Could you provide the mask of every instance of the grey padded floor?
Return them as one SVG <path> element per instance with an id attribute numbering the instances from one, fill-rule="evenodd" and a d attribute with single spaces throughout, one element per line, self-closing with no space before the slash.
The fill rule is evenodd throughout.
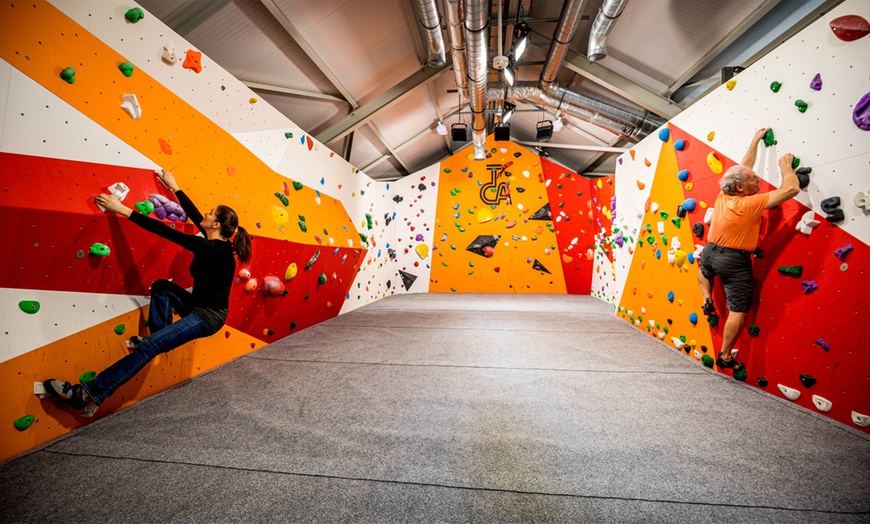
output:
<path id="1" fill-rule="evenodd" d="M 421 294 L 390 297 L 291 336 L 118 413 L 99 420 L 36 451 L 0 464 L 0 521 L 5 522 L 207 522 L 870 522 L 870 437 L 711 371 L 615 318 L 610 306 L 590 297 L 546 295 L 482 295 Z"/>

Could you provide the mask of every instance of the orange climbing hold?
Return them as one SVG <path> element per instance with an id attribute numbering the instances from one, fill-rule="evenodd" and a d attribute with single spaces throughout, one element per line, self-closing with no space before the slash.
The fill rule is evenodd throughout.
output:
<path id="1" fill-rule="evenodd" d="M 186 53 L 185 59 L 183 63 L 183 67 L 194 71 L 199 74 L 202 70 L 201 60 L 202 54 L 201 52 L 190 49 Z"/>
<path id="2" fill-rule="evenodd" d="M 644 163 L 646 167 L 650 167 L 651 165 L 651 163 L 649 159 L 648 158 L 644 158 Z"/>
<path id="3" fill-rule="evenodd" d="M 235 176 L 236 172 L 236 170 L 234 166 L 228 166 L 227 169 L 227 175 L 231 177 Z"/>
<path id="4" fill-rule="evenodd" d="M 641 190 L 645 189 L 645 184 L 641 181 L 638 179 L 636 182 L 638 189 Z"/>
<path id="5" fill-rule="evenodd" d="M 635 161 L 635 149 L 634 151 L 633 149 L 629 151 L 630 155 L 633 161 L 634 159 Z"/>
<path id="6" fill-rule="evenodd" d="M 173 150 L 170 144 L 166 141 L 161 138 L 158 138 L 158 142 L 161 150 L 164 154 L 169 155 L 173 154 Z"/>
<path id="7" fill-rule="evenodd" d="M 306 134 L 306 140 L 307 146 L 309 151 L 311 151 L 314 145 L 313 141 L 310 136 L 307 136 Z"/>

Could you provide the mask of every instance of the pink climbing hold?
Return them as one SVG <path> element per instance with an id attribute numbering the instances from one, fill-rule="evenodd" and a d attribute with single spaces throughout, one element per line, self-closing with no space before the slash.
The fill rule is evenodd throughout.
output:
<path id="1" fill-rule="evenodd" d="M 870 33 L 870 23 L 862 17 L 857 15 L 845 15 L 832 20 L 829 25 L 836 36 L 843 41 L 853 41 L 863 37 Z"/>

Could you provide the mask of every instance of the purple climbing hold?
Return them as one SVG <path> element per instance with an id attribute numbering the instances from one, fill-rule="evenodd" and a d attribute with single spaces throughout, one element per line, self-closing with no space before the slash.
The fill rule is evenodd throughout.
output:
<path id="1" fill-rule="evenodd" d="M 618 160 L 619 165 L 622 165 L 623 163 L 623 159 L 620 157 Z"/>
<path id="2" fill-rule="evenodd" d="M 866 131 L 870 131 L 870 92 L 867 92 L 858 102 L 855 106 L 852 117 L 853 121 L 858 128 Z"/>
<path id="3" fill-rule="evenodd" d="M 180 205 L 164 196 L 159 194 L 153 194 L 149 196 L 149 201 L 154 205 L 154 213 L 157 218 L 161 220 L 167 219 L 173 221 L 185 222 L 187 217 Z"/>
<path id="4" fill-rule="evenodd" d="M 853 246 L 850 244 L 848 244 L 836 250 L 834 254 L 839 259 L 844 262 L 847 255 L 853 250 Z"/>
<path id="5" fill-rule="evenodd" d="M 624 243 L 623 232 L 621 231 L 617 233 L 617 234 L 614 238 L 614 243 L 616 243 L 620 248 L 624 246 Z"/>
<path id="6" fill-rule="evenodd" d="M 823 339 L 816 339 L 815 344 L 819 345 L 823 350 L 828 351 L 830 350 L 830 347 L 828 343 Z"/>
<path id="7" fill-rule="evenodd" d="M 820 76 L 821 75 L 817 73 L 812 80 L 810 84 L 810 88 L 816 91 L 820 91 L 822 88 L 822 81 Z"/>
<path id="8" fill-rule="evenodd" d="M 616 196 L 614 195 L 611 200 L 610 207 L 611 212 L 614 213 L 616 212 Z"/>
<path id="9" fill-rule="evenodd" d="M 807 281 L 802 281 L 801 285 L 803 289 L 804 294 L 808 294 L 818 289 L 818 285 L 815 281 L 811 280 L 805 280 Z"/>
<path id="10" fill-rule="evenodd" d="M 417 234 L 415 237 L 415 241 L 419 242 L 424 240 L 424 236 L 421 234 Z"/>

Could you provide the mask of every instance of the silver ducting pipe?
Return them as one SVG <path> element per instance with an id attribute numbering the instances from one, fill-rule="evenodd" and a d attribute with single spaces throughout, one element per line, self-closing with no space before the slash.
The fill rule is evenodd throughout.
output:
<path id="1" fill-rule="evenodd" d="M 468 86 L 466 66 L 466 50 L 464 32 L 462 25 L 462 17 L 460 12 L 462 4 L 462 0 L 445 0 L 445 10 L 444 8 L 447 27 L 448 40 L 451 47 L 451 54 L 456 85 L 464 97 L 468 98 Z"/>
<path id="2" fill-rule="evenodd" d="M 611 101 L 603 101 L 588 93 L 581 93 L 551 83 L 549 91 L 545 91 L 534 82 L 517 82 L 514 86 L 508 87 L 506 96 L 502 86 L 487 89 L 487 100 L 496 101 L 504 99 L 533 101 L 544 107 L 549 107 L 555 112 L 568 114 L 634 140 L 641 140 L 666 123 L 666 121 L 649 112 L 638 113 L 638 111 L 628 107 L 619 105 Z"/>
<path id="3" fill-rule="evenodd" d="M 440 23 L 440 17 L 435 0 L 416 0 L 418 10 L 421 17 L 420 21 L 424 31 L 423 35 L 427 43 L 428 51 L 428 65 L 431 67 L 441 67 L 446 64 L 445 51 L 445 46 Z"/>
<path id="4" fill-rule="evenodd" d="M 598 13 L 595 19 L 589 36 L 587 56 L 588 60 L 594 62 L 605 58 L 607 54 L 606 43 L 606 39 L 617 19 L 622 13 L 629 0 L 605 0 Z"/>
<path id="5" fill-rule="evenodd" d="M 587 0 L 565 0 L 558 24 L 555 30 L 545 63 L 540 76 L 541 87 L 546 90 L 548 86 L 556 81 L 557 74 L 570 44 L 573 39 L 582 9 Z"/>
<path id="6" fill-rule="evenodd" d="M 484 159 L 486 154 L 486 124 L 484 112 L 486 108 L 486 92 L 488 68 L 488 51 L 487 47 L 489 36 L 489 0 L 464 0 L 464 20 L 467 52 L 467 74 L 469 86 L 469 97 L 472 116 L 472 139 L 474 146 L 474 159 L 479 160 Z"/>

